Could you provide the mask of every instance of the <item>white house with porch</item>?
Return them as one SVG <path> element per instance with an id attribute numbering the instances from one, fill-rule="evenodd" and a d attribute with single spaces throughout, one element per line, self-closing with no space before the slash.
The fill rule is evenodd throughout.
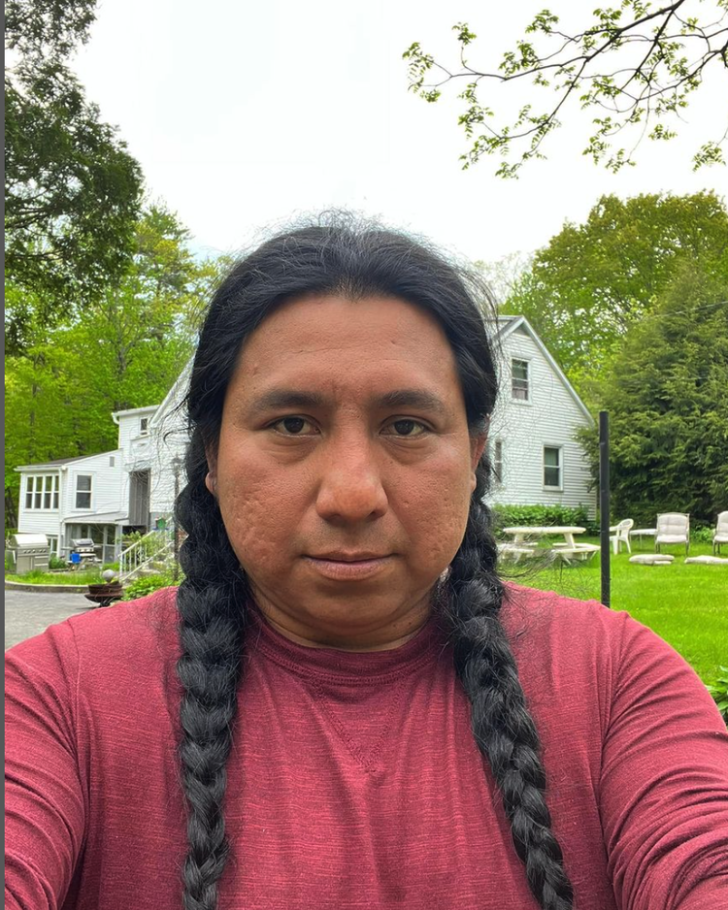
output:
<path id="1" fill-rule="evenodd" d="M 176 491 L 182 481 L 181 462 L 189 438 L 182 407 L 192 369 L 190 360 L 160 405 L 115 412 L 112 416 L 118 427 L 118 448 L 107 453 L 19 467 L 21 482 L 18 532 L 41 533 L 48 535 L 52 554 L 66 556 L 75 538 L 92 538 L 102 549 L 103 562 L 118 560 L 123 534 L 133 530 L 146 532 L 170 518 Z M 501 391 L 489 432 L 489 448 L 495 471 L 495 482 L 487 500 L 504 504 L 585 505 L 592 517 L 596 510 L 596 493 L 590 489 L 589 465 L 575 435 L 579 429 L 594 426 L 589 412 L 525 317 L 499 317 L 496 345 L 501 377 Z"/>

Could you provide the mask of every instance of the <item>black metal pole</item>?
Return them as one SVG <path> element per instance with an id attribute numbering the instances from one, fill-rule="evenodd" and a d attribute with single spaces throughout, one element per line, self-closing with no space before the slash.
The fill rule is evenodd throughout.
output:
<path id="1" fill-rule="evenodd" d="M 604 606 L 609 607 L 611 598 L 610 583 L 610 499 L 609 472 L 609 428 L 608 411 L 599 411 L 599 485 L 600 519 L 601 571 L 601 601 Z"/>

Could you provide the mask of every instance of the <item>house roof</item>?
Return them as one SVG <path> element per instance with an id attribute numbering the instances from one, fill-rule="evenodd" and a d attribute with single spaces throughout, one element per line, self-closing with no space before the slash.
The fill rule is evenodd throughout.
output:
<path id="1" fill-rule="evenodd" d="M 49 468 L 55 468 L 81 460 L 89 456 L 76 456 L 74 457 L 66 458 L 54 460 L 42 463 L 20 466 L 15 468 L 16 471 L 28 471 Z"/>
<path id="2" fill-rule="evenodd" d="M 14 470 L 18 472 L 26 472 L 44 470 L 51 468 L 59 469 L 64 466 L 72 463 L 79 462 L 106 455 L 112 456 L 120 453 L 120 448 L 106 452 L 94 453 L 84 456 L 77 456 L 40 463 L 27 465 L 17 466 Z"/>
<path id="3" fill-rule="evenodd" d="M 67 515 L 63 520 L 63 523 L 90 524 L 98 525 L 105 524 L 116 524 L 122 522 L 128 523 L 128 511 L 122 511 L 90 514 L 88 513 Z"/>
<path id="4" fill-rule="evenodd" d="M 128 416 L 138 414 L 148 413 L 156 410 L 160 405 L 151 405 L 142 407 L 111 412 L 113 417 Z"/>
<path id="5" fill-rule="evenodd" d="M 498 316 L 498 338 L 501 343 L 514 332 L 518 330 L 524 331 L 528 334 L 539 349 L 569 394 L 591 425 L 595 424 L 594 419 L 584 403 L 544 344 L 538 336 L 528 321 L 524 316 Z"/>
<path id="6" fill-rule="evenodd" d="M 156 426 L 160 424 L 165 416 L 169 412 L 170 407 L 174 407 L 178 399 L 185 397 L 179 393 L 187 388 L 190 379 L 194 358 L 194 354 L 189 359 L 155 413 L 151 421 L 152 426 Z"/>

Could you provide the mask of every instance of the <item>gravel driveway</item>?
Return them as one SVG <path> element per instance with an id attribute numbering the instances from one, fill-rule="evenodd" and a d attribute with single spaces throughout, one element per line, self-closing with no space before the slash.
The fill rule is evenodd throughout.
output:
<path id="1" fill-rule="evenodd" d="M 62 621 L 71 616 L 93 608 L 81 593 L 39 593 L 5 589 L 5 649 L 42 632 L 49 626 Z"/>

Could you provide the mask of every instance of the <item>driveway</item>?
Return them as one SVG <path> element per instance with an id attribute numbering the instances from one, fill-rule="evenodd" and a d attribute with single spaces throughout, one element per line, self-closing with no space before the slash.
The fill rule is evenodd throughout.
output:
<path id="1" fill-rule="evenodd" d="M 62 621 L 71 616 L 93 608 L 81 593 L 39 593 L 5 589 L 5 649 L 42 632 L 49 626 Z"/>

